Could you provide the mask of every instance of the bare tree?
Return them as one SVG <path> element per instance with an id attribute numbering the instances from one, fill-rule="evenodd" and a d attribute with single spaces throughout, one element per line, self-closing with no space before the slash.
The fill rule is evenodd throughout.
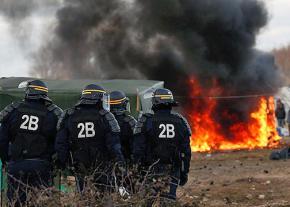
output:
<path id="1" fill-rule="evenodd" d="M 286 80 L 289 85 L 290 81 L 290 43 L 289 45 L 278 49 L 275 49 L 272 51 L 275 57 L 276 63 L 278 66 L 283 72 L 286 76 Z"/>

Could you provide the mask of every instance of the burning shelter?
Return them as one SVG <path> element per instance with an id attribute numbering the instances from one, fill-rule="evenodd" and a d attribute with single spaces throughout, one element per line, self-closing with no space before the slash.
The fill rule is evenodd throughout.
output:
<path id="1" fill-rule="evenodd" d="M 162 80 L 180 101 L 186 117 L 190 120 L 193 132 L 192 143 L 193 151 L 205 151 L 231 149 L 251 149 L 275 146 L 279 138 L 275 129 L 273 111 L 274 103 L 272 98 L 283 84 L 283 79 L 271 54 L 255 49 L 257 35 L 267 24 L 269 15 L 264 3 L 258 0 L 130 0 L 123 1 L 115 0 L 108 1 L 104 0 L 64 0 L 57 8 L 55 15 L 55 22 L 48 36 L 34 56 L 30 73 L 38 77 L 50 79 L 119 79 Z M 32 10 L 37 7 L 30 6 Z"/>

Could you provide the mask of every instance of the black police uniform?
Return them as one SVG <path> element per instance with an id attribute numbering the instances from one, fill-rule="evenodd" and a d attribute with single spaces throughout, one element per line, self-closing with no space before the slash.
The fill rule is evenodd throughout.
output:
<path id="1" fill-rule="evenodd" d="M 126 96 L 124 92 L 120 91 L 114 91 L 110 93 L 110 110 L 117 120 L 121 130 L 120 137 L 121 144 L 122 148 L 122 152 L 128 164 L 130 161 L 132 156 L 133 144 L 134 129 L 137 122 L 135 118 L 131 116 L 127 106 L 129 104 L 129 100 Z"/>
<path id="2" fill-rule="evenodd" d="M 8 163 L 8 189 L 7 193 L 9 201 L 17 199 L 16 206 L 21 206 L 26 200 L 26 191 L 30 189 L 26 186 L 36 187 L 47 186 L 51 185 L 52 171 L 51 161 L 54 150 L 54 144 L 58 119 L 62 112 L 60 108 L 53 104 L 49 100 L 45 95 L 43 99 L 38 97 L 32 98 L 27 97 L 24 101 L 13 103 L 5 108 L 0 114 L 0 155 L 3 163 Z"/>
<path id="3" fill-rule="evenodd" d="M 134 157 L 135 161 L 140 163 L 146 167 L 151 166 L 153 176 L 154 175 L 160 175 L 169 176 L 169 180 L 167 182 L 169 189 L 156 189 L 156 194 L 161 191 L 164 197 L 172 199 L 176 199 L 176 192 L 178 184 L 183 185 L 187 182 L 187 178 L 189 170 L 191 157 L 190 141 L 191 131 L 186 119 L 179 114 L 171 111 L 171 106 L 164 106 L 154 108 L 154 114 L 144 114 L 139 118 L 135 128 L 134 151 Z"/>
<path id="4" fill-rule="evenodd" d="M 73 168 L 76 175 L 79 193 L 83 191 L 85 176 L 89 176 L 93 175 L 95 179 L 94 182 L 100 190 L 108 190 L 103 186 L 110 186 L 111 179 L 110 175 L 111 165 L 116 162 L 124 162 L 124 158 L 121 151 L 120 139 L 119 138 L 120 128 L 113 114 L 101 107 L 99 101 L 93 102 L 83 98 L 76 106 L 64 112 L 59 122 L 59 130 L 57 136 L 55 147 L 60 162 L 63 166 L 69 161 Z"/>
<path id="5" fill-rule="evenodd" d="M 120 137 L 121 144 L 122 148 L 122 152 L 127 162 L 130 162 L 132 156 L 133 140 L 133 134 L 134 128 L 137 122 L 134 117 L 130 116 L 128 112 L 118 113 L 114 113 L 114 111 L 112 111 L 112 112 L 117 120 L 121 130 Z"/>

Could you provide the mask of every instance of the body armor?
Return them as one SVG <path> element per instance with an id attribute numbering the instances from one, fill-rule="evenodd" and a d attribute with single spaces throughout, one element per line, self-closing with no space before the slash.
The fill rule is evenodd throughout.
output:
<path id="1" fill-rule="evenodd" d="M 97 158 L 101 156 L 104 149 L 105 143 L 104 132 L 102 128 L 101 117 L 98 111 L 84 110 L 76 110 L 71 116 L 71 126 L 69 130 L 70 132 L 70 142 L 71 144 L 73 164 L 80 164 L 87 168 L 94 167 L 97 163 Z"/>
<path id="2" fill-rule="evenodd" d="M 153 116 L 152 120 L 153 130 L 153 136 L 150 140 L 151 150 L 151 158 L 154 162 L 159 160 L 159 163 L 166 164 L 170 164 L 179 163 L 180 159 L 179 148 L 180 137 L 184 136 L 183 131 L 181 125 L 182 124 L 181 119 L 172 114 L 158 114 Z"/>
<path id="3" fill-rule="evenodd" d="M 63 117 L 70 116 L 71 125 L 69 129 L 70 134 L 71 152 L 72 153 L 71 160 L 73 165 L 79 170 L 85 170 L 90 169 L 94 170 L 95 168 L 104 164 L 110 157 L 107 150 L 105 134 L 109 131 L 119 133 L 120 131 L 119 125 L 113 115 L 109 112 L 105 110 L 97 110 L 75 109 L 71 109 L 66 112 L 68 114 Z M 108 122 L 110 129 L 105 129 L 105 121 Z M 60 126 L 62 125 L 60 122 Z"/>
<path id="4" fill-rule="evenodd" d="M 131 147 L 132 149 L 133 135 L 134 128 L 136 124 L 136 120 L 131 116 L 124 113 L 120 115 L 115 115 L 121 130 L 120 137 L 121 144 L 122 148 L 122 152 L 124 156 L 127 160 L 132 159 L 130 158 L 132 151 Z"/>
<path id="5" fill-rule="evenodd" d="M 18 106 L 17 111 L 17 123 L 12 126 L 11 149 L 11 159 L 14 161 L 18 160 L 27 159 L 40 158 L 47 153 L 47 137 L 44 132 L 44 127 L 45 127 L 43 123 L 46 116 L 49 111 L 45 105 L 39 105 L 33 108 L 25 103 L 23 103 Z"/>

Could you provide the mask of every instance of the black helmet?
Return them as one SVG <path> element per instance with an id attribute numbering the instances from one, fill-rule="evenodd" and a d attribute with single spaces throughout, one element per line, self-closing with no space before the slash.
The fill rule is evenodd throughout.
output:
<path id="1" fill-rule="evenodd" d="M 152 106 L 154 107 L 162 105 L 165 106 L 177 106 L 177 102 L 174 99 L 172 92 L 170 90 L 163 88 L 161 89 L 156 89 L 154 93 L 153 92 L 152 102 Z"/>
<path id="2" fill-rule="evenodd" d="M 103 99 L 103 97 L 106 92 L 104 88 L 98 85 L 94 84 L 89 84 L 82 90 L 82 94 L 81 95 L 79 104 L 95 104 L 102 101 Z"/>
<path id="3" fill-rule="evenodd" d="M 81 105 L 86 105 L 91 104 L 95 105 L 96 104 L 100 104 L 104 109 L 109 110 L 110 110 L 109 97 L 106 92 L 104 88 L 98 85 L 94 84 L 89 84 L 83 89 L 82 94 L 80 100 L 76 105 L 76 106 Z"/>
<path id="4" fill-rule="evenodd" d="M 129 102 L 128 96 L 127 98 L 126 95 L 123 91 L 112 91 L 110 94 L 110 107 L 112 111 L 130 111 Z"/>
<path id="5" fill-rule="evenodd" d="M 47 101 L 52 101 L 48 98 L 47 93 L 48 95 L 48 88 L 46 84 L 43 81 L 39 80 L 30 80 L 32 81 L 27 81 L 20 84 L 19 87 L 20 88 L 26 87 L 25 94 L 26 94 L 25 98 L 28 99 L 43 99 Z"/>

